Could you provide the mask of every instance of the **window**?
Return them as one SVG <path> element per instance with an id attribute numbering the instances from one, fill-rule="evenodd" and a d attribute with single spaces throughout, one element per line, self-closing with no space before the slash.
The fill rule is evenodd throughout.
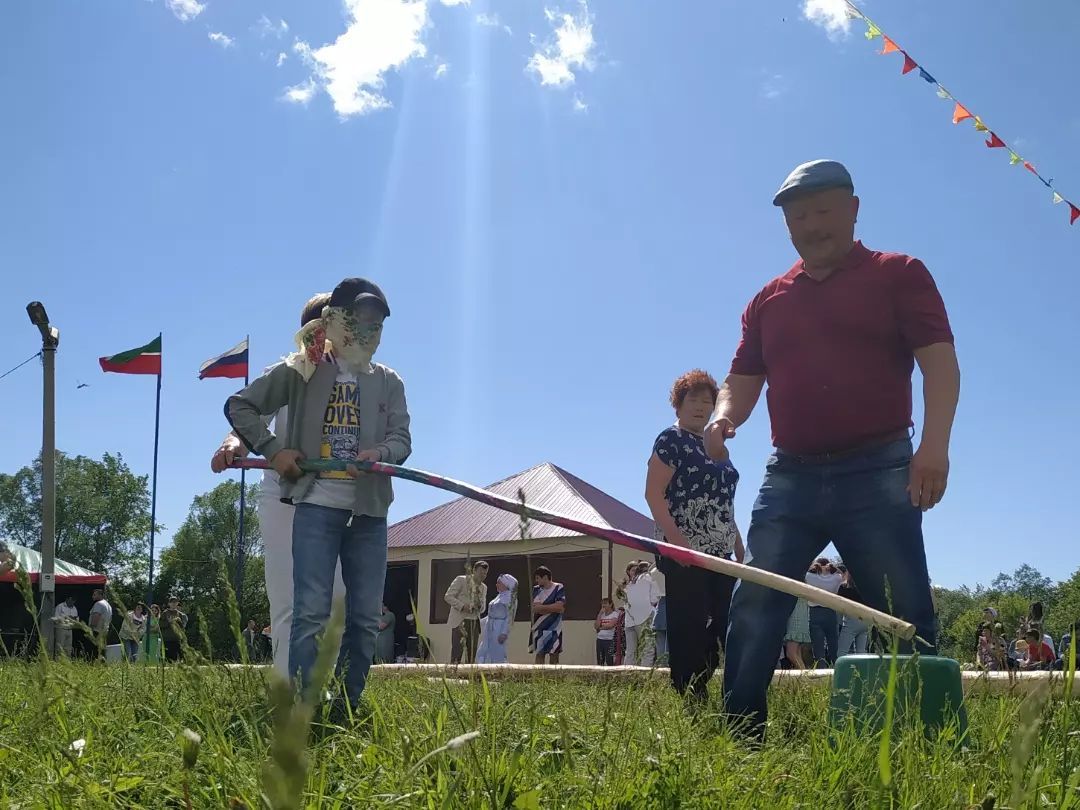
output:
<path id="1" fill-rule="evenodd" d="M 555 580 L 564 584 L 567 598 L 564 618 L 568 620 L 591 620 L 595 618 L 602 594 L 602 550 L 526 555 L 496 555 L 482 557 L 489 565 L 487 602 L 496 594 L 495 581 L 500 574 L 509 573 L 518 580 L 518 601 L 515 621 L 529 622 L 532 581 L 531 571 L 543 564 L 550 569 Z M 465 572 L 466 558 L 440 558 L 432 561 L 430 616 L 430 624 L 443 624 L 447 622 L 450 608 L 445 601 L 444 596 L 453 579 Z M 471 563 L 479 560 L 479 556 L 471 558 Z"/>

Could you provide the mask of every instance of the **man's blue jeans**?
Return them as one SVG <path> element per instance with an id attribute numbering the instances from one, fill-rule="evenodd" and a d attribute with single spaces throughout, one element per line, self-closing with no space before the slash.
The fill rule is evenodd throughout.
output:
<path id="1" fill-rule="evenodd" d="M 346 622 L 337 669 L 344 678 L 346 694 L 351 704 L 356 704 L 362 692 L 375 651 L 384 588 L 387 556 L 387 523 L 385 518 L 354 516 L 350 522 L 350 511 L 302 503 L 297 505 L 293 522 L 293 615 L 289 651 L 289 672 L 298 676 L 304 689 L 308 688 L 318 649 L 318 635 L 325 630 L 331 610 L 335 571 L 339 557 L 346 594 Z"/>
<path id="2" fill-rule="evenodd" d="M 934 654 L 934 617 L 921 528 L 922 512 L 911 504 L 907 490 L 912 444 L 907 439 L 836 461 L 811 464 L 779 452 L 770 459 L 760 494 L 754 508 L 748 538 L 751 566 L 801 581 L 809 565 L 831 540 L 840 552 L 866 604 L 910 621 L 929 644 L 917 643 L 920 653 Z M 767 713 L 767 691 L 795 597 L 742 580 L 733 595 L 727 640 L 724 680 L 725 710 L 732 721 L 748 723 L 751 733 L 763 734 Z M 910 651 L 912 645 L 902 643 L 901 649 Z"/>

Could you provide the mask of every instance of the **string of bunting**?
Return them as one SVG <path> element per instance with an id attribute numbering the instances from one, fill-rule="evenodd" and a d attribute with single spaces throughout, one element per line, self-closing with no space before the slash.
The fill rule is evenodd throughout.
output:
<path id="1" fill-rule="evenodd" d="M 862 21 L 867 27 L 865 35 L 868 40 L 881 39 L 883 43 L 881 54 L 900 53 L 903 57 L 902 75 L 916 71 L 924 81 L 936 87 L 938 97 L 954 103 L 952 121 L 955 125 L 968 120 L 973 122 L 975 130 L 986 135 L 985 146 L 992 149 L 996 148 L 1008 150 L 1010 165 L 1021 165 L 1038 179 L 1051 193 L 1052 204 L 1067 204 L 1070 214 L 1070 224 L 1074 224 L 1080 217 L 1080 207 L 1065 198 L 1053 184 L 1053 179 L 1044 177 L 1031 162 L 1021 157 L 1019 152 L 987 126 L 980 116 L 974 114 L 901 47 L 849 0 L 844 0 L 849 18 Z"/>

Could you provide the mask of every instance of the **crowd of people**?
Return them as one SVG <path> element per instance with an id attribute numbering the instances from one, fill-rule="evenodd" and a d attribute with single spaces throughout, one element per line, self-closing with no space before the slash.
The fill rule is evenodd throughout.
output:
<path id="1" fill-rule="evenodd" d="M 163 611 L 157 603 L 148 606 L 143 602 L 139 602 L 123 616 L 118 634 L 125 659 L 133 662 L 141 660 L 157 661 L 163 659 L 170 662 L 180 660 L 182 647 L 181 638 L 189 621 L 178 597 L 170 595 Z M 93 603 L 84 623 L 77 608 L 75 597 L 70 595 L 55 608 L 52 623 L 56 653 L 70 658 L 76 655 L 76 638 L 81 634 L 85 635 L 85 643 L 80 645 L 83 654 L 92 659 L 98 659 L 108 645 L 114 610 L 103 589 L 94 589 L 92 596 Z"/>
<path id="2" fill-rule="evenodd" d="M 1069 632 L 1064 633 L 1056 646 L 1053 637 L 1044 631 L 1044 605 L 1040 602 L 1033 602 L 1030 607 L 1028 614 L 1019 625 L 1010 640 L 1006 642 L 1006 633 L 996 608 L 989 606 L 984 608 L 974 648 L 975 657 L 979 667 L 987 671 L 1031 671 L 1062 670 L 1066 668 L 1072 644 L 1080 619 L 1075 620 Z"/>

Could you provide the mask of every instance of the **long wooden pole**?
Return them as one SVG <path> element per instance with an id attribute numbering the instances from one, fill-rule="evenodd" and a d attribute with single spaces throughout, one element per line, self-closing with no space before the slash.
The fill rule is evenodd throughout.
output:
<path id="1" fill-rule="evenodd" d="M 915 636 L 916 629 L 912 624 L 862 604 L 784 576 L 696 551 L 611 528 L 592 525 L 567 516 L 533 507 L 475 486 L 436 474 L 381 462 L 359 462 L 347 465 L 342 461 L 333 459 L 300 461 L 299 466 L 305 472 L 353 469 L 357 472 L 384 475 L 439 488 L 515 514 L 625 546 L 665 557 L 683 565 L 698 567 L 771 588 L 798 597 L 802 597 L 907 640 Z M 269 466 L 265 459 L 239 459 L 232 466 L 241 469 L 264 468 Z"/>

